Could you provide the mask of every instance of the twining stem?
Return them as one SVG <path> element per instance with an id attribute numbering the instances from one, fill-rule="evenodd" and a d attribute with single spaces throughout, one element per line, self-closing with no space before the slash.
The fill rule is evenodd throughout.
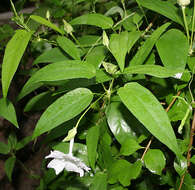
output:
<path id="1" fill-rule="evenodd" d="M 185 6 L 182 6 L 182 11 L 184 22 L 185 27 L 187 36 L 188 44 L 190 39 L 189 35 L 189 31 L 187 22 L 186 17 L 185 10 Z"/>
<path id="2" fill-rule="evenodd" d="M 149 149 L 153 139 L 153 138 L 152 136 L 146 147 L 145 148 L 144 153 L 142 155 L 141 160 L 143 161 L 145 155 Z M 175 96 L 169 105 L 166 109 L 165 111 L 168 112 L 176 100 L 178 98 L 176 97 Z M 180 92 L 179 90 L 176 96 L 179 96 L 181 94 L 181 90 Z"/>
<path id="3" fill-rule="evenodd" d="M 192 120 L 192 125 L 190 133 L 190 142 L 188 147 L 187 160 L 187 166 L 189 169 L 190 165 L 191 153 L 191 151 L 193 144 L 193 140 L 195 129 L 195 113 L 194 111 L 193 122 Z M 184 182 L 185 174 L 186 176 L 187 170 L 182 177 L 180 183 L 178 190 L 181 190 L 182 186 Z"/>

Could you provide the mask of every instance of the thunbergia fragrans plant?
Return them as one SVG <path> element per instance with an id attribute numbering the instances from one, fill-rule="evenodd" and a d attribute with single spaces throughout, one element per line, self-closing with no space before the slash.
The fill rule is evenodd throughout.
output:
<path id="1" fill-rule="evenodd" d="M 35 10 L 29 14 L 20 14 L 20 9 L 25 1 L 16 4 L 10 3 L 14 14 L 12 19 L 18 27 L 5 44 L 1 70 L 2 97 L 0 101 L 0 116 L 9 121 L 9 127 L 5 127 L 8 144 L 0 141 L 0 152 L 5 163 L 5 172 L 11 184 L 20 184 L 18 174 L 24 167 L 30 179 L 36 180 L 36 190 L 82 190 L 86 189 L 93 190 L 146 190 L 193 190 L 195 185 L 194 173 L 195 167 L 194 143 L 195 119 L 195 103 L 194 99 L 195 89 L 194 75 L 195 71 L 194 34 L 195 24 L 195 2 L 187 0 L 92 0 L 74 0 L 70 1 L 52 0 L 36 1 Z M 39 160 L 38 173 L 25 164 L 34 161 L 38 156 Z M 36 116 L 35 125 L 29 129 L 25 123 Z"/>

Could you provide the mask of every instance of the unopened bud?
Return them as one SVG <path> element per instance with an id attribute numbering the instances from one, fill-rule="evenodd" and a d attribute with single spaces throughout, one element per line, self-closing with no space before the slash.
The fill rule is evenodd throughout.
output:
<path id="1" fill-rule="evenodd" d="M 182 7 L 185 7 L 190 4 L 190 0 L 178 0 L 178 4 Z"/>
<path id="2" fill-rule="evenodd" d="M 72 27 L 67 21 L 63 19 L 64 26 L 64 30 L 69 34 L 71 34 L 73 32 L 73 28 Z"/>

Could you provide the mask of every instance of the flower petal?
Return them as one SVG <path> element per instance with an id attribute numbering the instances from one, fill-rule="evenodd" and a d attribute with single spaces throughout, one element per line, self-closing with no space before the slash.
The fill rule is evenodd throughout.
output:
<path id="1" fill-rule="evenodd" d="M 48 168 L 52 168 L 56 171 L 55 172 L 57 176 L 62 170 L 63 172 L 63 168 L 64 170 L 66 163 L 62 160 L 58 159 L 54 159 L 52 160 L 51 160 L 47 166 Z"/>
<path id="2" fill-rule="evenodd" d="M 47 158 L 45 159 L 50 158 L 54 158 L 63 159 L 66 154 L 63 153 L 59 151 L 55 150 L 54 151 L 50 151 L 50 154 L 44 158 Z"/>
<path id="3" fill-rule="evenodd" d="M 84 172 L 83 169 L 78 167 L 78 166 L 71 162 L 65 162 L 65 168 L 68 172 L 69 171 L 75 172 L 80 174 L 80 177 L 83 177 L 84 176 Z"/>

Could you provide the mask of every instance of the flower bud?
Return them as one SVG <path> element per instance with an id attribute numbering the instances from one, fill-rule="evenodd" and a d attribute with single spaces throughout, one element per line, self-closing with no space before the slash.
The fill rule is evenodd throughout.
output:
<path id="1" fill-rule="evenodd" d="M 182 7 L 185 7 L 190 4 L 190 0 L 178 0 L 178 4 Z"/>

